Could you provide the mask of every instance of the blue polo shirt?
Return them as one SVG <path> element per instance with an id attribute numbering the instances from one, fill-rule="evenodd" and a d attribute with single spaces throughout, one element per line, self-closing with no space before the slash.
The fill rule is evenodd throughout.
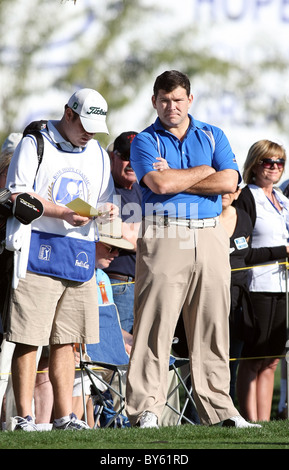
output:
<path id="1" fill-rule="evenodd" d="M 170 168 L 179 169 L 185 169 L 205 164 L 211 166 L 217 171 L 228 169 L 235 169 L 239 174 L 239 183 L 241 178 L 236 160 L 227 138 L 222 130 L 216 127 L 194 119 L 190 114 L 190 124 L 183 142 L 163 127 L 159 118 L 150 126 L 136 136 L 132 141 L 130 161 L 141 187 L 143 195 L 142 202 L 142 209 L 143 215 L 159 214 L 173 217 L 194 218 L 207 218 L 214 217 L 220 214 L 222 210 L 221 196 L 214 196 L 194 195 L 183 192 L 175 194 L 158 195 L 154 193 L 143 183 L 142 179 L 148 172 L 155 171 L 152 166 L 159 155 L 166 159 Z"/>

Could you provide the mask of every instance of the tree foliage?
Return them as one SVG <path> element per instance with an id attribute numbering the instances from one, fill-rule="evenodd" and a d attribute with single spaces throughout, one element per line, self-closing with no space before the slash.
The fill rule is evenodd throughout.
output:
<path id="1" fill-rule="evenodd" d="M 202 32 L 196 24 L 185 30 L 181 28 L 163 31 L 158 25 L 166 15 L 165 3 L 156 3 L 153 8 L 141 0 L 66 0 L 0 0 L 0 57 L 2 86 L 0 90 L 0 101 L 3 119 L 0 123 L 0 137 L 4 138 L 10 132 L 19 130 L 33 114 L 33 106 L 43 98 L 71 94 L 77 87 L 89 87 L 97 89 L 106 99 L 109 104 L 109 117 L 124 109 L 134 101 L 148 83 L 152 85 L 156 75 L 167 68 L 179 69 L 188 74 L 192 81 L 196 80 L 200 86 L 203 97 L 221 99 L 224 93 L 233 94 L 240 108 L 241 118 L 249 125 L 257 115 L 268 116 L 268 105 L 271 109 L 270 118 L 280 126 L 284 125 L 286 108 L 283 97 L 273 92 L 262 101 L 262 90 L 260 86 L 260 71 L 284 76 L 289 72 L 286 60 L 276 56 L 268 57 L 254 67 L 250 64 L 245 68 L 236 61 L 223 59 L 207 47 L 194 45 Z M 48 117 L 58 117 L 64 105 L 52 97 Z M 145 126 L 151 112 L 149 108 L 143 117 Z"/>

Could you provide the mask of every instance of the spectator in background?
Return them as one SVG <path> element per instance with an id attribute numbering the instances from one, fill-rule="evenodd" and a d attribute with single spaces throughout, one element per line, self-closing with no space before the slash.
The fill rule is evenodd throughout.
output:
<path id="1" fill-rule="evenodd" d="M 3 143 L 1 148 L 0 163 L 0 188 L 6 188 L 6 181 L 8 169 L 11 159 L 15 149 L 22 138 L 22 133 L 10 133 L 7 137 Z"/>
<path id="2" fill-rule="evenodd" d="M 242 356 L 249 358 L 256 357 L 256 359 L 249 359 L 240 362 L 237 380 L 237 396 L 241 412 L 249 420 L 270 421 L 275 371 L 280 357 L 284 352 L 286 340 L 286 266 L 276 262 L 250 269 L 248 274 L 250 295 L 254 314 L 254 340 L 249 342 L 245 338 Z M 280 179 L 284 170 L 286 159 L 285 149 L 277 143 L 267 140 L 261 140 L 251 145 L 244 166 L 243 178 L 247 186 L 243 188 L 239 197 L 235 202 L 235 207 L 245 210 L 250 216 L 253 228 L 252 237 L 252 248 L 258 248 L 268 246 L 274 247 L 288 244 L 289 232 L 289 200 L 279 191 L 275 191 L 274 186 Z"/>
<path id="3" fill-rule="evenodd" d="M 123 223 L 123 235 L 132 242 L 135 248 L 140 224 L 142 216 L 141 211 L 141 190 L 137 182 L 135 173 L 132 168 L 130 162 L 130 146 L 137 132 L 133 131 L 130 131 L 121 133 L 110 147 L 111 170 L 114 182 L 116 194 L 120 197 L 120 212 Z M 114 301 L 118 308 L 121 325 L 123 329 L 132 334 L 133 322 L 133 312 L 135 271 L 136 251 L 121 250 L 119 256 L 113 260 L 105 271 L 111 280 L 113 292 Z"/>
<path id="4" fill-rule="evenodd" d="M 242 357 L 243 342 L 249 343 L 254 341 L 255 337 L 254 315 L 248 287 L 248 277 L 249 273 L 248 266 L 259 264 L 274 260 L 283 259 L 288 256 L 289 250 L 289 246 L 284 245 L 253 248 L 251 246 L 251 237 L 253 230 L 252 222 L 249 214 L 239 207 L 233 207 L 233 202 L 237 200 L 241 191 L 239 188 L 235 193 L 227 194 L 222 195 L 222 212 L 220 216 L 220 221 L 225 228 L 230 238 L 230 262 L 232 270 L 231 279 L 231 299 L 230 322 L 230 356 L 231 360 L 230 365 L 231 376 L 230 395 L 235 400 L 235 388 L 238 362 L 236 358 Z"/>
<path id="5" fill-rule="evenodd" d="M 16 344 L 6 341 L 5 335 L 1 345 L 0 360 L 0 409 L 2 405 L 2 422 L 6 422 L 5 426 L 8 430 L 10 427 L 10 418 L 15 415 L 16 411 L 15 403 L 10 374 L 11 370 L 11 363 L 14 350 Z M 52 412 L 53 396 L 50 383 L 48 379 L 48 357 L 45 348 L 39 350 L 37 358 L 39 359 L 39 370 L 42 373 L 37 373 L 34 393 L 35 413 L 35 419 L 36 423 L 46 423 L 50 422 L 50 417 Z M 22 138 L 22 133 L 11 133 L 4 142 L 1 149 L 0 162 L 0 188 L 5 188 L 8 169 L 14 151 Z M 3 276 L 3 267 L 5 264 L 5 257 L 7 253 L 10 257 L 12 252 L 3 251 L 0 255 L 1 279 L 0 292 L 8 292 L 7 285 L 8 279 Z M 1 304 L 1 319 L 3 313 Z M 5 400 L 4 400 L 4 393 L 6 393 Z M 43 403 L 45 407 L 40 406 Z"/>
<path id="6" fill-rule="evenodd" d="M 9 374 L 11 370 L 11 362 L 15 345 L 12 343 L 6 342 L 5 335 L 1 345 L 0 360 L 0 410 L 2 407 L 2 421 L 6 422 L 6 410 L 3 405 L 3 401 L 5 393 L 6 392 L 9 378 Z M 9 165 L 13 154 L 16 147 L 22 138 L 22 133 L 11 133 L 6 138 L 1 148 L 0 163 L 0 188 L 6 188 L 6 179 Z M 3 272 L 6 266 L 7 256 L 11 257 L 11 253 L 4 249 L 0 256 L 1 281 L 0 286 L 1 294 L 1 318 L 3 322 L 4 332 L 6 328 L 4 316 L 4 306 L 5 300 L 3 293 L 8 291 L 8 278 L 3 276 Z M 5 229 L 6 223 L 4 223 L 3 230 L 3 236 L 5 236 Z M 1 218 L 0 220 L 0 227 L 1 225 Z"/>

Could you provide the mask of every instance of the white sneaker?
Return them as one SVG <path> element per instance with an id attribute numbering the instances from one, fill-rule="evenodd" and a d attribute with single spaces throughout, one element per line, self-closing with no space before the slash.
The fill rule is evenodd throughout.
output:
<path id="1" fill-rule="evenodd" d="M 140 419 L 140 428 L 158 428 L 157 420 L 157 416 L 153 413 L 149 411 L 145 411 L 142 415 Z"/>
<path id="2" fill-rule="evenodd" d="M 238 416 L 231 417 L 231 418 L 224 421 L 223 423 L 223 427 L 227 427 L 244 428 L 250 428 L 252 427 L 259 428 L 263 427 L 259 424 L 255 423 L 250 423 L 245 420 L 242 416 L 238 415 Z"/>
<path id="3" fill-rule="evenodd" d="M 57 423 L 56 420 L 54 420 L 52 429 L 55 430 L 83 430 L 92 429 L 85 422 L 78 419 L 74 413 L 71 413 L 68 418 L 60 418 Z"/>
<path id="4" fill-rule="evenodd" d="M 18 430 L 27 431 L 25 432 L 37 431 L 37 427 L 35 423 L 33 418 L 31 416 L 27 415 L 25 418 L 18 416 L 12 418 L 12 426 L 11 426 L 14 431 Z"/>

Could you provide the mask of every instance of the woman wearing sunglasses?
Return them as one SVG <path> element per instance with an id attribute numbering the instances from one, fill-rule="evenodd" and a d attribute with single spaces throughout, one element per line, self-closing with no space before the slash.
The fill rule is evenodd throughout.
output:
<path id="1" fill-rule="evenodd" d="M 241 358 L 251 358 L 240 361 L 237 382 L 237 393 L 241 414 L 247 419 L 254 421 L 270 421 L 274 382 L 274 375 L 279 359 L 284 353 L 286 338 L 286 269 L 282 259 L 249 269 L 248 273 L 250 297 L 252 302 L 254 314 L 254 341 L 245 340 Z M 251 145 L 244 166 L 243 178 L 246 185 L 234 205 L 245 210 L 250 215 L 253 226 L 253 230 L 251 239 L 253 248 L 283 245 L 288 245 L 289 233 L 289 200 L 279 191 L 273 188 L 279 181 L 283 173 L 286 160 L 286 154 L 283 146 L 268 140 L 261 140 Z"/>

